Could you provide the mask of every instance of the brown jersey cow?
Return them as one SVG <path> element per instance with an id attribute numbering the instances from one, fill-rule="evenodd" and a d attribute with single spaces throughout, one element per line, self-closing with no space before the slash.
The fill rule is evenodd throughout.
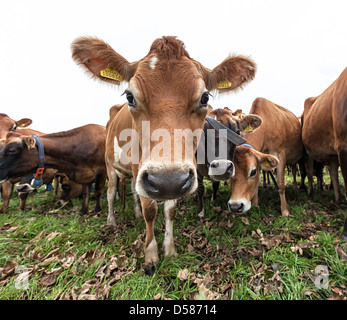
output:
<path id="1" fill-rule="evenodd" d="M 294 165 L 303 155 L 304 149 L 301 138 L 301 129 L 300 124 L 296 116 L 288 110 L 268 100 L 261 98 L 257 98 L 253 103 L 250 114 L 255 114 L 261 117 L 263 121 L 260 127 L 255 131 L 246 135 L 247 144 L 236 147 L 234 160 L 235 168 L 235 175 L 231 180 L 231 186 L 232 192 L 231 197 L 228 203 L 229 209 L 236 212 L 247 212 L 251 207 L 251 205 L 258 205 L 258 188 L 260 181 L 260 169 L 267 171 L 271 170 L 277 167 L 277 180 L 281 203 L 281 212 L 283 216 L 289 216 L 289 208 L 286 201 L 285 194 L 285 169 L 286 165 Z"/>
<path id="2" fill-rule="evenodd" d="M 52 168 L 64 173 L 72 180 L 77 183 L 87 185 L 81 212 L 82 215 L 88 213 L 89 196 L 92 183 L 95 182 L 95 195 L 96 201 L 95 212 L 101 212 L 101 197 L 106 179 L 105 152 L 105 142 L 106 130 L 104 126 L 94 124 L 90 124 L 70 130 L 56 133 L 40 135 L 40 137 L 44 150 L 44 168 Z M 1 146 L 0 155 L 0 184 L 12 178 L 21 177 L 27 173 L 33 171 L 38 167 L 39 159 L 39 143 L 37 139 L 31 136 L 24 136 L 16 132 L 10 132 Z"/>
<path id="3" fill-rule="evenodd" d="M 96 38 L 84 37 L 75 40 L 72 45 L 73 59 L 95 78 L 118 85 L 122 82 L 129 83 L 125 92 L 128 103 L 114 117 L 115 124 L 106 144 L 106 157 L 117 173 L 134 177 L 136 191 L 139 195 L 146 224 L 145 261 L 147 265 L 156 264 L 159 260 L 156 240 L 154 234 L 154 222 L 157 212 L 157 201 L 165 201 L 164 208 L 166 220 L 166 229 L 164 243 L 164 257 L 177 254 L 174 247 L 173 234 L 173 221 L 177 199 L 195 191 L 197 187 L 197 177 L 196 162 L 194 157 L 205 121 L 210 91 L 217 90 L 222 93 L 237 89 L 254 78 L 256 67 L 253 61 L 243 56 L 230 56 L 212 70 L 206 68 L 200 63 L 190 57 L 183 43 L 175 37 L 166 36 L 154 41 L 146 57 L 134 62 L 129 62 L 106 43 Z M 115 218 L 109 217 L 111 222 L 115 224 Z M 126 139 L 126 135 L 132 140 Z"/>
<path id="4" fill-rule="evenodd" d="M 342 201 L 338 181 L 338 168 L 340 165 L 346 190 L 347 186 L 347 67 L 336 80 L 319 96 L 306 99 L 304 106 L 304 111 L 302 117 L 302 137 L 307 153 L 310 157 L 318 162 L 329 165 L 331 178 L 334 189 L 336 203 Z M 313 160 L 308 161 L 308 168 L 307 173 L 309 181 L 309 192 L 312 192 Z M 343 236 L 347 241 L 347 220 L 346 218 Z"/>

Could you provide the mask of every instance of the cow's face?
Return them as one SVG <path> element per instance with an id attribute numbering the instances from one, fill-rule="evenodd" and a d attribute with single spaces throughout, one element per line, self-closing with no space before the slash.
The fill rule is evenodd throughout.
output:
<path id="1" fill-rule="evenodd" d="M 4 113 L 0 113 L 0 139 L 5 139 L 8 132 L 17 130 L 16 129 L 16 128 L 21 127 L 21 128 L 29 126 L 32 122 L 32 120 L 27 118 L 24 118 L 20 120 L 16 121 L 10 118 L 5 114 Z"/>
<path id="2" fill-rule="evenodd" d="M 244 146 L 236 147 L 234 160 L 235 168 L 235 176 L 230 180 L 230 184 L 232 192 L 228 205 L 230 211 L 241 213 L 247 212 L 251 207 L 251 202 L 257 192 L 260 181 L 260 169 L 267 171 L 275 169 L 278 166 L 279 160 L 275 157 L 269 154 L 265 154 Z"/>
<path id="3" fill-rule="evenodd" d="M 23 176 L 38 165 L 38 152 L 36 148 L 36 142 L 34 138 L 30 136 L 23 136 L 18 133 L 14 132 L 10 132 L 2 142 L 0 146 L 0 184 L 6 181 L 10 178 L 14 178 Z"/>
<path id="4" fill-rule="evenodd" d="M 69 201 L 70 200 L 76 198 L 81 197 L 82 193 L 82 185 L 74 182 L 72 181 L 64 174 L 59 173 L 55 176 L 59 179 L 61 194 L 57 204 L 62 205 L 66 205 Z"/>
<path id="5" fill-rule="evenodd" d="M 140 196 L 156 200 L 163 200 L 176 199 L 194 191 L 197 186 L 196 162 L 194 157 L 204 124 L 210 91 L 217 90 L 221 93 L 236 89 L 252 79 L 255 74 L 255 63 L 249 59 L 241 56 L 228 58 L 213 70 L 209 70 L 196 61 L 191 59 L 182 42 L 174 37 L 164 37 L 154 41 L 147 56 L 136 62 L 130 63 L 103 41 L 93 38 L 79 38 L 72 44 L 73 58 L 95 77 L 107 82 L 118 84 L 123 81 L 128 82 L 128 87 L 125 91 L 129 109 L 133 120 L 133 129 L 137 130 L 139 143 L 138 154 L 138 163 L 133 163 L 133 172 L 136 179 L 136 190 Z M 131 149 L 133 158 L 136 148 Z"/>

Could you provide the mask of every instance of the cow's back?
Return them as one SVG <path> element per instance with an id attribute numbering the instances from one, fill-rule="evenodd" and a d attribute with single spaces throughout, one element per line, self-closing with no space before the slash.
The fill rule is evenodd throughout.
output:
<path id="1" fill-rule="evenodd" d="M 253 104 L 249 114 L 255 114 L 261 117 L 263 121 L 260 127 L 254 132 L 246 136 L 248 143 L 252 144 L 253 140 L 258 147 L 258 150 L 262 152 L 277 155 L 280 150 L 285 150 L 287 164 L 294 164 L 303 156 L 303 146 L 301 136 L 301 127 L 300 122 L 294 114 L 288 110 L 264 98 L 256 98 Z"/>
<path id="2" fill-rule="evenodd" d="M 338 79 L 335 86 L 334 91 L 334 100 L 332 114 L 333 121 L 335 142 L 334 147 L 336 151 L 343 149 L 347 149 L 347 67 L 342 73 Z"/>
<path id="3" fill-rule="evenodd" d="M 339 143 L 346 141 L 347 135 L 347 76 L 347 69 L 345 69 L 337 80 L 332 83 L 322 94 L 315 98 L 309 98 L 305 101 L 303 117 L 302 138 L 307 151 L 312 157 L 319 161 L 324 162 L 329 161 L 336 158 L 337 150 Z"/>

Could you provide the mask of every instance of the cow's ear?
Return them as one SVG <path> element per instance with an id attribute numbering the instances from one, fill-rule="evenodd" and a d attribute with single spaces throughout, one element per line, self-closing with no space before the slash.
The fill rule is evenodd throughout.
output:
<path id="1" fill-rule="evenodd" d="M 263 154 L 258 158 L 259 162 L 260 168 L 265 171 L 269 171 L 274 169 L 278 166 L 279 162 L 279 160 L 274 156 L 267 154 Z"/>
<path id="2" fill-rule="evenodd" d="M 251 59 L 247 57 L 239 55 L 235 55 L 229 57 L 211 71 L 206 69 L 205 75 L 206 79 L 207 89 L 211 91 L 212 90 L 216 90 L 220 93 L 228 92 L 234 90 L 241 88 L 247 83 L 253 79 L 255 75 L 256 71 L 256 66 L 255 62 Z"/>
<path id="3" fill-rule="evenodd" d="M 118 85 L 123 81 L 128 82 L 134 74 L 137 66 L 137 62 L 133 63 L 128 62 L 126 59 L 113 50 L 111 46 L 99 39 L 90 37 L 82 37 L 75 40 L 71 45 L 72 53 L 72 57 L 77 64 L 82 66 L 92 77 Z"/>
<path id="4" fill-rule="evenodd" d="M 262 118 L 260 116 L 254 115 L 247 115 L 240 120 L 239 121 L 239 128 L 241 132 L 245 133 L 249 133 L 254 131 L 260 126 L 262 122 Z"/>
<path id="5" fill-rule="evenodd" d="M 31 136 L 27 136 L 23 138 L 25 144 L 28 148 L 29 149 L 34 148 L 36 144 L 36 140 Z"/>
<path id="6" fill-rule="evenodd" d="M 210 113 L 214 110 L 212 106 L 209 104 L 207 106 L 207 115 L 209 115 L 209 113 Z"/>
<path id="7" fill-rule="evenodd" d="M 16 121 L 16 127 L 26 127 L 32 124 L 32 120 L 28 118 L 23 118 L 23 119 Z"/>

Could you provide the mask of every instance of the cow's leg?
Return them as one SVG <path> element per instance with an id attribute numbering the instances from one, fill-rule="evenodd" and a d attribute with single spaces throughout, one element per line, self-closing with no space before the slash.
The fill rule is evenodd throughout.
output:
<path id="1" fill-rule="evenodd" d="M 286 201 L 285 192 L 285 173 L 286 157 L 284 152 L 279 155 L 279 164 L 277 168 L 277 181 L 279 189 L 278 191 L 280 196 L 281 206 L 281 210 L 282 216 L 289 216 L 289 207 Z"/>
<path id="2" fill-rule="evenodd" d="M 306 175 L 305 158 L 303 157 L 298 161 L 300 174 L 301 180 L 300 184 L 299 189 L 303 189 L 304 191 L 306 189 L 305 182 Z"/>
<path id="3" fill-rule="evenodd" d="M 313 162 L 313 158 L 307 155 L 306 162 L 306 170 L 308 181 L 308 196 L 312 196 L 313 194 L 313 173 L 314 169 Z"/>
<path id="4" fill-rule="evenodd" d="M 213 188 L 213 192 L 212 201 L 216 201 L 217 197 L 217 193 L 219 189 L 219 186 L 220 182 L 218 181 L 213 181 L 212 184 Z"/>
<path id="5" fill-rule="evenodd" d="M 23 211 L 25 210 L 26 200 L 29 194 L 29 192 L 19 192 L 19 197 L 20 201 L 19 210 Z"/>
<path id="6" fill-rule="evenodd" d="M 199 175 L 198 176 L 198 186 L 197 190 L 198 198 L 198 220 L 204 217 L 204 211 L 203 198 L 205 191 L 205 190 L 203 182 L 203 176 Z"/>
<path id="7" fill-rule="evenodd" d="M 346 242 L 347 242 L 347 217 L 346 217 L 344 222 L 344 226 L 342 235 L 342 239 Z"/>
<path id="8" fill-rule="evenodd" d="M 267 183 L 266 175 L 267 173 L 263 170 L 262 169 L 263 183 L 263 187 L 266 188 L 267 188 L 268 184 Z"/>
<path id="9" fill-rule="evenodd" d="M 345 195 L 347 201 L 347 150 L 343 149 L 340 149 L 338 153 L 339 161 L 344 181 L 345 191 Z M 345 231 L 347 227 L 345 222 Z"/>
<path id="10" fill-rule="evenodd" d="M 89 207 L 89 201 L 91 188 L 91 184 L 86 184 L 82 186 L 82 192 L 83 198 L 82 207 L 80 213 L 81 217 L 82 216 L 88 213 Z"/>
<path id="11" fill-rule="evenodd" d="M 58 177 L 54 177 L 53 184 L 53 186 L 54 190 L 53 195 L 56 196 L 58 195 L 59 183 L 59 179 Z"/>
<path id="12" fill-rule="evenodd" d="M 323 164 L 319 162 L 315 162 L 315 174 L 317 178 L 317 189 L 322 190 L 323 190 L 323 170 L 324 166 Z"/>
<path id="13" fill-rule="evenodd" d="M 101 200 L 104 189 L 104 188 L 106 181 L 106 175 L 102 174 L 100 174 L 96 176 L 95 183 L 95 188 L 94 193 L 96 201 L 95 210 L 95 214 L 102 212 L 102 207 Z"/>
<path id="14" fill-rule="evenodd" d="M 107 223 L 115 226 L 116 224 L 116 218 L 114 210 L 114 206 L 115 196 L 117 192 L 117 183 L 118 177 L 115 171 L 113 170 L 107 170 L 108 180 L 107 196 L 108 206 L 108 212 Z"/>
<path id="15" fill-rule="evenodd" d="M 339 164 L 337 159 L 335 160 L 331 160 L 330 163 L 329 167 L 330 171 L 331 180 L 334 190 L 335 200 L 337 203 L 341 202 L 341 193 L 339 188 L 338 175 L 338 170 Z"/>
<path id="16" fill-rule="evenodd" d="M 10 199 L 12 195 L 13 191 L 14 185 L 8 181 L 6 181 L 1 185 L 2 189 L 2 194 L 3 202 L 0 211 L 0 213 L 6 213 L 8 210 Z"/>
<path id="17" fill-rule="evenodd" d="M 143 213 L 144 218 L 146 223 L 146 229 L 145 252 L 145 258 L 146 274 L 152 274 L 156 266 L 159 261 L 157 244 L 154 233 L 154 223 L 157 212 L 157 202 L 153 200 L 141 197 L 140 197 Z"/>
<path id="18" fill-rule="evenodd" d="M 164 202 L 165 222 L 165 236 L 163 244 L 164 253 L 164 257 L 177 255 L 177 253 L 174 246 L 173 229 L 173 221 L 175 214 L 175 209 L 177 204 L 177 200 L 168 200 Z"/>
<path id="19" fill-rule="evenodd" d="M 135 184 L 134 179 L 131 179 L 131 187 L 133 196 L 134 210 L 135 217 L 138 218 L 142 217 L 142 212 L 141 208 L 139 204 L 139 197 L 135 189 Z"/>
<path id="20" fill-rule="evenodd" d="M 296 181 L 297 175 L 297 164 L 295 164 L 289 167 L 291 167 L 291 170 L 293 178 L 293 188 L 297 189 L 298 188 L 297 179 Z"/>

